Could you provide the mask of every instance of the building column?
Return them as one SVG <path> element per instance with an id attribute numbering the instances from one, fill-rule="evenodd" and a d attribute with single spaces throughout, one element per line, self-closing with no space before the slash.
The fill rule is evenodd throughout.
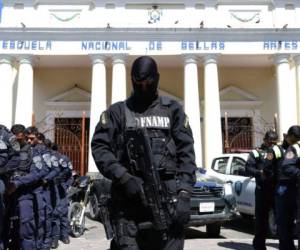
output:
<path id="1" fill-rule="evenodd" d="M 113 67 L 112 72 L 112 97 L 111 102 L 112 104 L 119 101 L 124 101 L 126 98 L 126 70 L 125 59 L 125 55 L 113 55 L 112 58 L 112 63 Z"/>
<path id="2" fill-rule="evenodd" d="M 198 167 L 203 167 L 202 156 L 202 145 L 201 136 L 200 113 L 200 103 L 198 81 L 198 75 L 197 58 L 192 55 L 185 55 L 184 58 L 184 106 L 185 112 L 189 119 L 190 126 L 192 130 L 193 134 L 194 142 L 194 147 L 196 159 L 196 163 Z"/>
<path id="3" fill-rule="evenodd" d="M 218 68 L 217 63 L 217 55 L 210 54 L 212 55 L 206 55 L 203 57 L 204 71 L 204 130 L 205 152 L 205 166 L 209 168 L 211 164 L 213 158 L 220 155 L 223 151 L 221 123 L 220 99 L 219 92 Z"/>
<path id="4" fill-rule="evenodd" d="M 13 94 L 13 85 L 12 87 L 13 81 L 12 76 L 13 72 L 12 63 L 12 58 L 9 56 L 1 55 L 0 60 L 0 65 L 1 87 L 1 92 L 2 94 L 0 100 L 0 114 L 1 112 L 0 120 L 0 124 L 7 126 L 10 129 L 12 125 L 12 120 Z"/>
<path id="5" fill-rule="evenodd" d="M 283 133 L 286 133 L 289 127 L 296 124 L 297 122 L 296 99 L 296 85 L 294 81 L 292 81 L 291 76 L 289 61 L 289 55 L 283 54 L 281 55 L 276 55 L 274 59 L 276 66 L 276 73 L 277 77 L 276 81 L 277 85 L 277 102 L 278 108 L 277 106 L 278 114 L 278 134 L 280 139 L 283 140 Z"/>
<path id="6" fill-rule="evenodd" d="M 90 119 L 89 140 L 89 148 L 91 145 L 91 141 L 95 131 L 95 128 L 100 119 L 101 113 L 106 110 L 107 106 L 106 89 L 106 72 L 105 57 L 100 55 L 92 55 L 91 58 L 93 66 L 92 71 L 92 76 L 91 99 Z M 92 156 L 91 147 L 89 150 L 89 161 L 88 172 L 98 172 L 96 165 Z"/>
<path id="7" fill-rule="evenodd" d="M 296 92 L 297 108 L 297 124 L 300 124 L 300 54 L 299 54 L 295 56 L 294 57 L 295 66 L 296 74 Z"/>
<path id="8" fill-rule="evenodd" d="M 16 106 L 15 119 L 15 123 L 23 124 L 26 127 L 32 125 L 33 103 L 33 73 L 32 60 L 32 56 L 27 55 L 25 56 L 20 56 L 19 59 L 18 82 L 17 93 Z"/>

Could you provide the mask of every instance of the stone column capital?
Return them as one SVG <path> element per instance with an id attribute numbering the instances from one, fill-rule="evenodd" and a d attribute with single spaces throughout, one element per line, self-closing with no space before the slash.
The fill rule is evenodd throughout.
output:
<path id="1" fill-rule="evenodd" d="M 204 54 L 204 55 L 200 57 L 202 62 L 204 65 L 212 63 L 215 64 L 217 64 L 219 55 L 217 54 Z"/>
<path id="2" fill-rule="evenodd" d="M 188 64 L 193 63 L 191 64 L 196 64 L 198 63 L 198 59 L 199 59 L 197 55 L 193 54 L 182 54 L 182 57 L 185 65 Z"/>
<path id="3" fill-rule="evenodd" d="M 115 64 L 125 64 L 126 62 L 127 54 L 112 54 L 111 57 L 113 66 Z"/>
<path id="4" fill-rule="evenodd" d="M 7 64 L 11 65 L 12 64 L 13 58 L 11 55 L 1 55 L 0 58 L 0 64 Z"/>
<path id="5" fill-rule="evenodd" d="M 106 60 L 107 60 L 107 56 L 106 56 L 102 54 L 89 54 L 89 56 L 91 60 L 93 65 L 96 64 L 100 63 L 101 64 L 105 64 Z"/>
<path id="6" fill-rule="evenodd" d="M 293 57 L 294 61 L 296 65 L 300 65 L 300 54 L 295 54 Z"/>
<path id="7" fill-rule="evenodd" d="M 274 55 L 273 59 L 275 64 L 278 65 L 284 63 L 289 63 L 290 54 L 278 54 Z"/>
<path id="8" fill-rule="evenodd" d="M 19 55 L 17 56 L 17 60 L 19 63 L 20 64 L 28 64 L 32 65 L 34 61 L 34 56 L 30 54 L 25 54 L 23 55 Z"/>

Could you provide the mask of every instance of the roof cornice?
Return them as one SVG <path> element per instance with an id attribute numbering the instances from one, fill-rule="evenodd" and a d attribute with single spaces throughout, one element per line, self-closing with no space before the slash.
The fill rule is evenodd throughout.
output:
<path id="1" fill-rule="evenodd" d="M 2 27 L 0 30 L 0 40 L 45 40 L 60 41 L 105 40 L 117 40 L 140 41 L 151 40 L 174 41 L 182 40 L 221 41 L 234 41 L 241 42 L 272 40 L 277 41 L 279 40 L 298 41 L 300 37 L 300 28 L 278 29 L 274 28 L 258 29 L 232 29 L 210 28 L 201 29 L 197 28 L 183 28 L 179 29 L 169 28 L 109 28 L 111 29 L 103 28 L 28 28 L 24 29 L 20 28 L 8 28 Z"/>

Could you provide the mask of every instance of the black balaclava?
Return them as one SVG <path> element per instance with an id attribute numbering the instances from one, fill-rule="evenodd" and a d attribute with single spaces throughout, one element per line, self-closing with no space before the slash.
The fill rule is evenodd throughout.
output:
<path id="1" fill-rule="evenodd" d="M 133 97 L 139 104 L 147 106 L 155 99 L 157 98 L 157 90 L 159 78 L 159 75 L 156 62 L 151 57 L 147 56 L 141 56 L 135 60 L 132 66 L 131 75 L 132 82 L 133 86 Z M 147 82 L 146 84 L 142 84 L 143 81 Z"/>

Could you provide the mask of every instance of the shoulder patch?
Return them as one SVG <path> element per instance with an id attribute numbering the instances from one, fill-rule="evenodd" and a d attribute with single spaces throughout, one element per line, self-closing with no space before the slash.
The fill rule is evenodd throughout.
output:
<path id="1" fill-rule="evenodd" d="M 68 165 L 69 169 L 72 170 L 73 170 L 73 166 L 71 162 L 69 162 Z"/>
<path id="2" fill-rule="evenodd" d="M 271 161 L 271 159 L 272 161 L 274 157 L 273 153 L 267 153 L 266 158 Z"/>
<path id="3" fill-rule="evenodd" d="M 34 163 L 38 162 L 42 160 L 40 156 L 38 155 L 33 157 L 33 161 Z"/>
<path id="4" fill-rule="evenodd" d="M 45 162 L 50 169 L 52 166 L 51 162 L 51 158 L 50 154 L 43 154 L 42 156 Z"/>
<path id="5" fill-rule="evenodd" d="M 58 167 L 59 165 L 59 163 L 57 157 L 53 155 L 52 157 L 51 155 L 51 163 L 54 167 Z"/>
<path id="6" fill-rule="evenodd" d="M 33 161 L 35 165 L 39 170 L 42 169 L 43 166 L 42 162 L 42 158 L 39 156 L 35 156 L 34 158 L 33 156 Z"/>
<path id="7" fill-rule="evenodd" d="M 287 151 L 286 158 L 287 159 L 292 159 L 296 156 L 295 155 L 293 151 L 289 151 L 288 153 Z"/>
<path id="8" fill-rule="evenodd" d="M 186 129 L 189 127 L 189 119 L 187 115 L 185 115 L 184 126 Z"/>
<path id="9" fill-rule="evenodd" d="M 64 168 L 66 168 L 68 166 L 67 162 L 63 159 L 61 158 L 59 161 L 60 165 Z"/>
<path id="10" fill-rule="evenodd" d="M 0 150 L 6 150 L 7 148 L 7 147 L 6 143 L 2 140 L 0 140 Z"/>
<path id="11" fill-rule="evenodd" d="M 105 111 L 101 114 L 100 119 L 100 124 L 102 125 L 106 125 L 108 122 L 107 113 Z"/>
<path id="12" fill-rule="evenodd" d="M 16 151 L 20 151 L 20 146 L 19 142 L 18 142 L 16 137 L 14 135 L 9 138 L 9 142 L 12 148 Z"/>

